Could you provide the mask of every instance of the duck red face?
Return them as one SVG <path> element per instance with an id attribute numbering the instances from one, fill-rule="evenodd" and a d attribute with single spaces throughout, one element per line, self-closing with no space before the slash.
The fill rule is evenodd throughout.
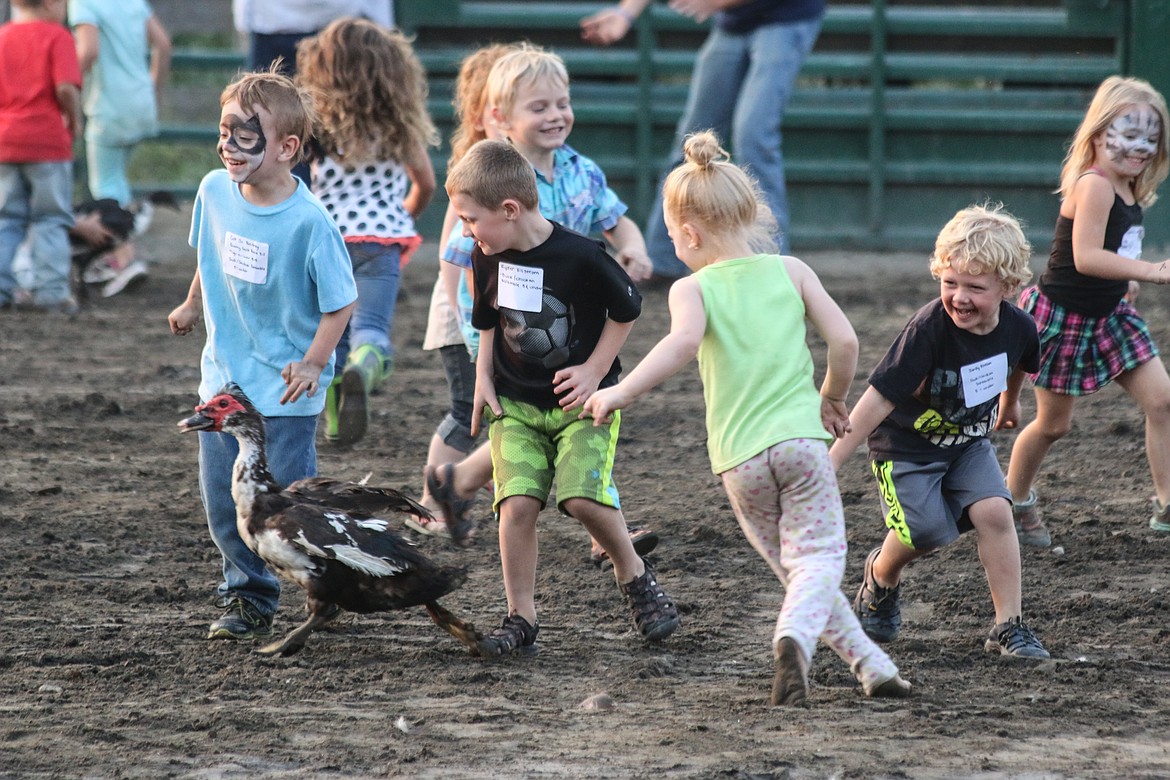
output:
<path id="1" fill-rule="evenodd" d="M 208 401 L 195 407 L 196 414 L 179 422 L 178 426 L 182 432 L 205 431 L 219 432 L 223 430 L 223 423 L 230 415 L 238 413 L 246 413 L 247 409 L 236 397 L 228 393 L 220 393 Z"/>

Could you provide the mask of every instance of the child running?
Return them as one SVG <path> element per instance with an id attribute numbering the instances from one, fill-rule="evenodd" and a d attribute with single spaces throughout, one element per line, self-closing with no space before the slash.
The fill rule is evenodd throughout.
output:
<path id="1" fill-rule="evenodd" d="M 446 463 L 445 471 L 453 471 L 455 462 L 463 460 L 475 447 L 475 438 L 470 435 L 475 376 L 474 363 L 478 347 L 479 333 L 470 324 L 471 300 L 468 282 L 470 270 L 447 260 L 441 263 L 431 299 L 423 348 L 439 350 L 446 378 L 450 402 L 448 410 L 432 435 L 424 471 L 424 490 L 419 502 L 432 511 L 433 517 L 408 517 L 405 524 L 423 534 L 450 537 L 452 525 L 462 542 L 474 530 L 468 514 L 473 501 L 451 495 L 450 478 L 442 483 L 435 468 Z M 472 52 L 461 63 L 453 89 L 455 123 L 447 169 L 451 170 L 475 142 L 489 138 L 498 138 L 487 100 L 486 82 L 494 62 L 517 47 L 507 44 L 493 44 Z M 448 204 L 440 236 L 441 259 L 448 260 L 457 254 L 468 262 L 474 246 L 474 240 L 462 236 L 462 230 L 452 206 Z M 480 462 L 467 471 L 487 472 L 480 484 L 490 481 L 490 449 L 484 448 L 478 456 Z M 447 503 L 441 504 L 431 493 L 431 484 L 446 486 L 447 490 L 439 489 Z"/>
<path id="2" fill-rule="evenodd" d="M 452 155 L 468 148 L 473 137 L 507 138 L 536 171 L 540 212 L 546 217 L 582 235 L 601 233 L 616 247 L 618 261 L 635 281 L 646 278 L 651 270 L 639 229 L 625 214 L 626 206 L 608 186 L 603 171 L 590 159 L 572 149 L 565 143 L 573 124 L 567 69 L 559 56 L 529 44 L 490 47 L 467 62 L 472 71 L 463 93 L 467 104 L 461 121 L 479 125 L 456 136 Z M 407 520 L 415 530 L 462 539 L 474 529 L 468 513 L 476 491 L 491 479 L 491 453 L 485 443 L 459 463 L 427 462 L 424 501 L 430 500 L 439 507 L 444 520 Z M 474 242 L 453 230 L 441 257 L 447 264 L 470 270 Z M 479 334 L 469 326 L 471 298 L 461 284 L 456 297 L 468 345 L 474 356 Z M 633 526 L 628 531 L 640 556 L 655 550 L 660 538 L 653 530 Z M 587 560 L 602 569 L 611 564 L 602 545 L 593 538 Z M 479 83 L 480 92 L 473 92 L 480 67 L 490 61 L 490 69 Z"/>
<path id="3" fill-rule="evenodd" d="M 865 439 L 889 530 L 882 545 L 872 550 L 865 561 L 863 582 L 853 605 L 863 628 L 877 642 L 892 642 L 898 635 L 902 619 L 899 605 L 902 570 L 910 563 L 954 541 L 973 528 L 978 532 L 978 549 L 994 604 L 995 623 L 984 649 L 1016 657 L 1049 658 L 1049 654 L 1022 619 L 1020 548 L 1012 521 L 1010 500 L 989 434 L 995 427 L 1010 427 L 1020 419 L 1019 393 L 1026 373 L 1035 372 L 1039 359 L 1035 326 L 1030 317 L 1005 300 L 1030 278 L 1030 248 L 1017 221 L 997 207 L 974 206 L 959 211 L 940 231 L 929 269 L 940 282 L 941 296 L 916 312 L 869 377 L 869 386 L 849 416 L 849 430 L 829 451 L 836 470 Z"/>
<path id="4" fill-rule="evenodd" d="M 670 290 L 671 329 L 624 381 L 591 395 L 580 416 L 592 415 L 595 425 L 608 424 L 618 413 L 698 357 L 707 408 L 708 448 L 713 471 L 720 476 L 743 534 L 775 573 L 787 591 L 772 640 L 776 667 L 771 696 L 772 705 L 804 704 L 808 694 L 808 669 L 820 637 L 851 667 L 867 696 L 904 697 L 911 692 L 892 661 L 862 630 L 839 586 L 845 569 L 846 540 L 842 504 L 825 442 L 848 430 L 845 400 L 856 366 L 858 343 L 851 325 L 810 268 L 796 258 L 755 252 L 752 247 L 766 241 L 770 216 L 752 179 L 729 159 L 711 131 L 690 135 L 685 144 L 685 163 L 670 173 L 663 186 L 665 221 L 677 254 L 695 274 L 676 282 Z M 813 361 L 804 337 L 807 317 L 828 345 L 828 368 L 819 396 L 813 381 Z M 760 343 L 761 333 L 785 335 Z"/>
<path id="5" fill-rule="evenodd" d="M 337 350 L 336 377 L 328 390 L 325 409 L 325 439 L 342 445 L 353 444 L 364 436 L 368 423 L 368 396 L 391 375 L 393 357 L 392 329 L 402 267 L 422 241 L 414 223 L 434 195 L 436 180 L 427 147 L 438 143 L 438 134 L 426 109 L 426 76 L 406 36 L 367 20 L 347 17 L 333 21 L 321 33 L 298 44 L 297 79 L 311 96 L 320 121 L 315 128 L 316 153 L 311 164 L 312 189 L 339 226 L 349 253 L 358 290 L 357 308 Z"/>
<path id="6" fill-rule="evenodd" d="M 1060 193 L 1062 200 L 1048 264 L 1037 285 L 1025 289 L 1019 299 L 1020 306 L 1034 316 L 1041 343 L 1040 371 L 1033 376 L 1037 416 L 1015 439 L 1007 474 L 1020 542 L 1037 547 L 1049 547 L 1052 537 L 1043 522 L 1033 485 L 1048 450 L 1070 431 L 1077 397 L 1093 394 L 1114 380 L 1136 401 L 1146 417 L 1146 452 L 1155 490 L 1150 528 L 1170 533 L 1170 379 L 1146 323 L 1132 303 L 1138 280 L 1164 284 L 1170 281 L 1170 263 L 1142 261 L 1142 209 L 1156 201 L 1156 188 L 1167 177 L 1169 121 L 1165 99 L 1145 81 L 1113 76 L 1101 83 L 1074 137 L 1062 169 Z"/>
<path id="7" fill-rule="evenodd" d="M 531 164 L 506 141 L 485 140 L 476 144 L 448 175 L 446 187 L 465 234 L 477 240 L 473 260 L 476 296 L 471 320 L 481 333 L 473 410 L 488 418 L 502 566 L 509 611 L 502 625 L 480 643 L 481 655 L 534 654 L 538 627 L 535 596 L 537 557 L 537 520 L 555 480 L 559 510 L 577 519 L 610 556 L 618 584 L 630 603 L 636 627 L 647 641 L 663 640 L 679 626 L 678 611 L 632 544 L 619 509 L 619 495 L 611 475 L 620 420 L 598 428 L 579 419 L 576 411 L 598 388 L 614 384 L 620 372 L 618 353 L 640 312 L 641 298 L 627 275 L 599 243 L 552 223 L 539 212 L 536 180 Z M 480 419 L 473 416 L 472 435 L 478 432 Z"/>
<path id="8" fill-rule="evenodd" d="M 207 335 L 201 363 L 200 400 L 206 402 L 228 382 L 239 384 L 265 418 L 268 460 L 274 477 L 282 484 L 317 474 L 316 428 L 323 404 L 322 386 L 328 386 L 334 370 L 334 350 L 346 326 L 358 294 L 339 229 L 305 185 L 291 174 L 311 133 L 312 113 L 307 97 L 285 76 L 271 72 L 245 74 L 222 92 L 217 153 L 226 168 L 205 175 L 194 202 L 190 240 L 199 262 L 186 299 L 167 318 L 173 334 L 188 335 L 203 318 Z M 232 434 L 199 431 L 199 477 L 201 494 L 212 538 L 221 553 L 223 579 L 217 590 L 218 604 L 226 610 L 209 626 L 208 639 L 253 640 L 270 636 L 280 593 L 279 581 L 238 534 L 231 482 L 238 446 Z"/>

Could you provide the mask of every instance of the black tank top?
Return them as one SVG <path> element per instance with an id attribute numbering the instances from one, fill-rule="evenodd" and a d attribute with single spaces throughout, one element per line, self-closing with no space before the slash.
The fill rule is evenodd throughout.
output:
<path id="1" fill-rule="evenodd" d="M 1128 281 L 1107 279 L 1083 274 L 1075 268 L 1072 246 L 1072 234 L 1073 220 L 1060 215 L 1057 221 L 1048 265 L 1039 282 L 1040 290 L 1053 301 L 1065 308 L 1089 317 L 1103 317 L 1111 312 L 1128 290 Z M 1104 240 L 1104 250 L 1118 252 L 1128 231 L 1142 222 L 1142 210 L 1139 204 L 1128 205 L 1116 194 L 1108 217 Z"/>

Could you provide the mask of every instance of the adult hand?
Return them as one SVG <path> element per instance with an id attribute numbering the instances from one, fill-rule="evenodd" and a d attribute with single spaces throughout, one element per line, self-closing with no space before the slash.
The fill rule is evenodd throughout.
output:
<path id="1" fill-rule="evenodd" d="M 617 5 L 602 10 L 581 20 L 580 25 L 583 39 L 590 43 L 607 46 L 620 40 L 627 35 L 633 24 L 633 19 Z"/>

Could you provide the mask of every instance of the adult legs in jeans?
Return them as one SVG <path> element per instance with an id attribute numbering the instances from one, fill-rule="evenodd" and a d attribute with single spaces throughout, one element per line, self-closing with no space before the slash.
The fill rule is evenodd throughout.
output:
<path id="1" fill-rule="evenodd" d="M 12 302 L 16 283 L 11 269 L 17 247 L 27 235 L 32 265 L 31 289 L 33 305 L 53 306 L 70 300 L 70 252 L 67 233 L 73 222 L 70 201 L 72 182 L 72 163 L 68 161 L 40 163 L 0 164 L 0 305 Z"/>
<path id="2" fill-rule="evenodd" d="M 677 127 L 670 161 L 660 181 L 644 234 L 656 276 L 675 277 L 687 274 L 686 266 L 677 259 L 663 221 L 661 187 L 667 173 L 683 161 L 682 150 L 687 134 L 712 128 L 724 143 L 730 142 L 734 159 L 756 177 L 779 226 L 778 243 L 782 252 L 789 252 L 787 199 L 783 165 L 781 125 L 783 114 L 803 62 L 815 43 L 821 27 L 820 18 L 795 23 L 768 25 L 741 36 L 714 29 L 699 52 L 684 113 Z"/>
<path id="3" fill-rule="evenodd" d="M 236 596 L 249 602 L 265 615 L 271 615 L 276 611 L 280 592 L 279 582 L 259 557 L 248 548 L 240 536 L 236 524 L 236 510 L 231 493 L 232 468 L 239 448 L 234 437 L 223 433 L 199 432 L 199 469 L 201 494 L 211 536 L 222 555 L 223 580 L 216 590 L 221 600 Z M 316 416 L 265 418 L 269 467 L 275 479 L 282 485 L 317 474 L 317 456 L 315 444 Z"/>

